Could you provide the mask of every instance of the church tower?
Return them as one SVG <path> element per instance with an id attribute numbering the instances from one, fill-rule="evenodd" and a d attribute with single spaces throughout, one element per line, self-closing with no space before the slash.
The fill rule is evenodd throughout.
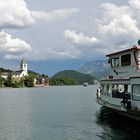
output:
<path id="1" fill-rule="evenodd" d="M 21 60 L 20 66 L 20 70 L 26 72 L 24 73 L 28 73 L 28 67 L 27 63 L 24 58 Z"/>

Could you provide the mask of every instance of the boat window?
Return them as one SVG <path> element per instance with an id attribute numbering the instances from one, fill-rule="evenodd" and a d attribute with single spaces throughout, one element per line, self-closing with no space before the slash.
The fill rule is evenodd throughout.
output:
<path id="1" fill-rule="evenodd" d="M 102 85 L 103 92 L 101 93 L 107 96 L 109 96 L 110 88 L 109 90 L 109 85 Z"/>
<path id="2" fill-rule="evenodd" d="M 108 93 L 111 94 L 112 92 L 112 85 L 109 85 L 109 89 Z"/>
<path id="3" fill-rule="evenodd" d="M 128 93 L 131 93 L 131 85 L 128 85 Z"/>
<path id="4" fill-rule="evenodd" d="M 113 84 L 112 87 L 112 93 L 117 93 L 119 90 L 119 88 L 117 84 Z"/>
<path id="5" fill-rule="evenodd" d="M 101 93 L 106 94 L 107 90 L 107 86 L 105 85 L 103 85 L 102 88 L 103 88 L 103 92 Z"/>
<path id="6" fill-rule="evenodd" d="M 123 85 L 119 84 L 118 86 L 118 84 L 114 84 L 113 86 L 112 84 L 112 97 L 115 98 L 122 98 L 123 97 L 122 94 L 124 94 L 128 95 L 129 99 L 130 97 L 129 98 L 131 90 L 131 85 Z"/>
<path id="7" fill-rule="evenodd" d="M 126 54 L 128 55 L 122 55 L 121 58 L 121 66 L 126 66 L 131 65 L 131 54 Z"/>
<path id="8" fill-rule="evenodd" d="M 118 85 L 114 84 L 112 86 L 112 97 L 116 98 L 119 92 L 118 87 Z"/>
<path id="9" fill-rule="evenodd" d="M 119 92 L 122 93 L 130 93 L 131 91 L 131 85 L 130 85 L 124 84 L 126 85 L 119 85 Z"/>
<path id="10" fill-rule="evenodd" d="M 134 100 L 140 100 L 140 85 L 133 85 L 132 87 L 133 99 Z"/>
<path id="11" fill-rule="evenodd" d="M 125 88 L 124 85 L 119 85 L 119 93 L 124 93 L 125 92 Z"/>
<path id="12" fill-rule="evenodd" d="M 119 57 L 115 57 L 117 58 L 112 58 L 112 62 L 111 63 L 112 67 L 119 67 Z"/>
<path id="13" fill-rule="evenodd" d="M 107 87 L 106 96 L 108 96 L 109 86 L 110 85 L 106 85 Z"/>

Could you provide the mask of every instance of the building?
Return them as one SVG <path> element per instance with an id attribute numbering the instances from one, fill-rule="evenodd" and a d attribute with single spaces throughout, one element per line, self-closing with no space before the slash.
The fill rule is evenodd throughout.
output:
<path id="1" fill-rule="evenodd" d="M 26 59 L 22 59 L 20 63 L 20 70 L 10 73 L 12 74 L 12 78 L 15 79 L 19 79 L 23 77 L 28 76 L 28 65 L 26 61 L 24 60 Z M 2 75 L 2 76 L 5 80 L 7 78 L 9 73 L 7 72 L 3 72 Z"/>
<path id="2" fill-rule="evenodd" d="M 28 76 L 28 65 L 25 59 L 22 59 L 20 63 L 20 70 L 13 73 L 12 76 L 14 78 L 21 78 L 27 76 Z"/>

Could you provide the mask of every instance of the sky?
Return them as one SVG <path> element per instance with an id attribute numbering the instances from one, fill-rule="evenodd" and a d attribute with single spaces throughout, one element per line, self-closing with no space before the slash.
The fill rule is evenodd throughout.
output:
<path id="1" fill-rule="evenodd" d="M 28 61 L 29 65 L 29 69 L 33 70 L 37 72 L 52 75 L 57 72 L 61 70 L 68 69 L 77 69 L 86 62 L 94 60 L 100 60 L 105 59 L 105 55 L 112 52 L 125 49 L 131 47 L 135 44 L 137 44 L 137 41 L 140 37 L 140 0 L 130 0 L 126 1 L 118 0 L 70 0 L 24 0 L 0 0 L 0 60 L 1 58 L 0 65 L 2 67 L 13 69 L 19 69 L 19 62 L 23 57 Z"/>

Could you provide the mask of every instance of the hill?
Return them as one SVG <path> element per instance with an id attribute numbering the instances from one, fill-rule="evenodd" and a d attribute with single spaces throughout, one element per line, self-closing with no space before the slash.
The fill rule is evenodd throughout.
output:
<path id="1" fill-rule="evenodd" d="M 0 67 L 0 72 L 9 72 L 7 73 L 12 72 L 14 71 Z"/>
<path id="2" fill-rule="evenodd" d="M 28 74 L 31 75 L 35 76 L 36 77 L 40 76 L 42 75 L 38 73 L 31 70 L 28 70 Z"/>
<path id="3" fill-rule="evenodd" d="M 89 74 L 97 78 L 98 79 L 105 77 L 107 77 L 108 76 L 110 72 L 110 68 L 108 64 L 107 60 L 102 60 L 98 61 L 92 61 L 84 64 L 79 70 L 79 72 L 86 74 Z"/>
<path id="4" fill-rule="evenodd" d="M 88 74 L 84 74 L 74 70 L 65 70 L 60 72 L 59 72 L 55 74 L 52 78 L 67 78 L 75 80 L 77 84 L 81 84 L 80 85 L 84 83 L 84 82 L 88 82 L 90 84 L 94 84 L 94 82 L 95 78 Z"/>

